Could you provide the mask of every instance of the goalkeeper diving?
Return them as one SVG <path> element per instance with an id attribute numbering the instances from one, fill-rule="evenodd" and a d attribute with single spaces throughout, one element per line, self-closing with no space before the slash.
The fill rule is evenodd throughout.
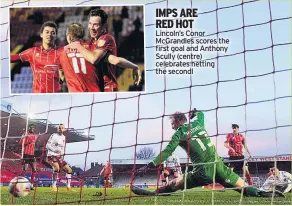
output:
<path id="1" fill-rule="evenodd" d="M 268 195 L 262 194 L 266 192 L 260 190 L 256 187 L 250 186 L 241 178 L 224 164 L 222 158 L 217 153 L 215 148 L 207 134 L 204 123 L 204 116 L 203 112 L 198 111 L 195 109 L 189 113 L 190 120 L 196 117 L 196 119 L 187 123 L 186 115 L 180 112 L 174 113 L 170 118 L 172 127 L 175 131 L 170 142 L 162 152 L 151 162 L 148 165 L 136 170 L 135 177 L 142 175 L 152 168 L 157 167 L 169 157 L 175 150 L 179 146 L 185 150 L 189 157 L 193 165 L 193 170 L 188 172 L 169 182 L 166 185 L 158 187 L 155 192 L 145 190 L 132 186 L 132 191 L 138 195 L 153 195 L 163 193 L 171 193 L 180 190 L 203 186 L 213 183 L 213 177 L 215 174 L 215 182 L 221 184 L 227 188 L 233 188 L 240 193 L 243 188 L 243 194 L 246 196 L 255 196 L 253 197 L 270 196 Z"/>

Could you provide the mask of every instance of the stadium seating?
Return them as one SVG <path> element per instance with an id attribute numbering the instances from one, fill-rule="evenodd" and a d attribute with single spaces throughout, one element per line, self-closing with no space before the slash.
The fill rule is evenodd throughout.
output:
<path id="1" fill-rule="evenodd" d="M 20 74 L 15 74 L 14 79 L 15 80 L 11 82 L 11 89 L 12 93 L 31 93 L 32 91 L 32 72 L 30 67 L 22 67 L 21 72 Z"/>

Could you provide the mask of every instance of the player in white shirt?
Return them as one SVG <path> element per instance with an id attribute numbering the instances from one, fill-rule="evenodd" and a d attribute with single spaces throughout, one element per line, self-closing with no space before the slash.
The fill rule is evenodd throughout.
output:
<path id="1" fill-rule="evenodd" d="M 181 174 L 182 176 L 182 171 L 181 169 L 179 157 L 173 152 L 171 156 L 165 161 L 164 162 L 164 168 L 163 173 L 167 183 L 168 181 L 169 183 L 169 179 L 173 179 L 178 178 Z"/>
<path id="2" fill-rule="evenodd" d="M 289 173 L 285 171 L 280 171 L 276 168 L 270 168 L 270 171 L 269 176 L 263 185 L 260 189 L 264 191 L 273 191 L 273 185 L 275 185 L 275 190 L 280 191 L 278 192 L 285 193 L 290 192 L 292 187 L 291 183 L 292 179 L 292 175 Z"/>
<path id="3" fill-rule="evenodd" d="M 52 166 L 53 170 L 52 181 L 52 189 L 53 191 L 57 191 L 57 186 L 56 186 L 58 174 L 62 169 L 66 172 L 66 176 L 67 182 L 66 180 L 67 186 L 67 191 L 72 191 L 71 184 L 70 186 L 71 181 L 71 177 L 72 171 L 71 167 L 68 165 L 64 159 L 65 150 L 66 138 L 63 133 L 64 133 L 65 129 L 63 124 L 59 124 L 57 128 L 57 133 L 52 134 L 48 140 L 46 146 L 48 163 Z"/>

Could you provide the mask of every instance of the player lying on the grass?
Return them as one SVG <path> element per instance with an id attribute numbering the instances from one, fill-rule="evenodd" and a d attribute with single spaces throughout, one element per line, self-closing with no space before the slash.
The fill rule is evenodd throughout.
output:
<path id="1" fill-rule="evenodd" d="M 57 191 L 57 183 L 58 173 L 60 173 L 63 169 L 66 173 L 66 179 L 67 179 L 66 183 L 67 187 L 67 191 L 72 191 L 71 184 L 70 186 L 71 181 L 71 177 L 72 171 L 71 167 L 68 165 L 64 159 L 65 150 L 66 138 L 63 133 L 64 133 L 65 129 L 63 124 L 60 124 L 57 128 L 57 133 L 52 134 L 48 140 L 47 145 L 46 143 L 47 155 L 47 160 L 53 169 L 52 182 L 52 189 L 53 191 Z"/>
<path id="2" fill-rule="evenodd" d="M 151 168 L 159 166 L 164 161 L 173 153 L 178 146 L 182 147 L 187 153 L 193 165 L 193 170 L 169 182 L 166 186 L 162 186 L 157 189 L 156 192 L 152 192 L 140 189 L 136 187 L 132 188 L 133 192 L 139 195 L 153 195 L 157 193 L 170 193 L 179 190 L 183 190 L 186 186 L 186 189 L 207 185 L 213 183 L 213 177 L 215 174 L 215 182 L 219 183 L 228 188 L 233 188 L 237 187 L 236 191 L 241 192 L 242 187 L 244 196 L 254 196 L 256 197 L 261 196 L 261 191 L 257 188 L 252 186 L 250 187 L 244 187 L 248 185 L 241 178 L 224 164 L 222 158 L 217 153 L 215 148 L 207 134 L 204 124 L 204 114 L 195 110 L 188 115 L 192 120 L 196 115 L 198 120 L 191 121 L 188 125 L 186 115 L 178 111 L 170 117 L 171 121 L 172 129 L 177 130 L 173 135 L 171 140 L 164 150 L 151 162 L 148 165 L 141 168 L 136 172 L 135 176 L 142 175 Z"/>
<path id="3" fill-rule="evenodd" d="M 104 82 L 103 86 L 102 91 L 109 92 L 117 91 L 118 89 L 117 78 L 116 73 L 116 69 L 111 62 L 111 58 L 114 57 L 111 55 L 117 55 L 117 48 L 115 40 L 113 36 L 107 32 L 107 22 L 108 16 L 103 10 L 95 9 L 90 11 L 88 19 L 88 28 L 90 36 L 88 43 L 90 44 L 90 48 L 85 47 L 78 42 L 73 42 L 66 46 L 72 49 L 77 49 L 84 57 L 88 61 L 96 66 L 97 74 L 102 77 Z M 118 64 L 113 64 L 125 68 L 129 68 L 133 69 L 133 76 L 136 77 L 140 77 L 139 79 L 136 78 L 135 83 L 137 85 L 140 83 L 141 77 L 140 70 L 136 67 L 124 67 Z M 105 57 L 109 55 L 111 56 L 107 61 Z"/>
<path id="4" fill-rule="evenodd" d="M 40 35 L 42 39 L 42 45 L 30 48 L 18 54 L 10 54 L 11 62 L 23 61 L 21 62 L 29 62 L 33 75 L 33 80 L 32 93 L 52 93 L 61 91 L 61 86 L 59 82 L 58 61 L 57 55 L 57 51 L 55 43 L 57 37 L 57 33 L 58 29 L 56 23 L 49 21 L 44 23 L 41 27 L 40 31 Z"/>
<path id="5" fill-rule="evenodd" d="M 30 180 L 31 184 L 31 190 L 35 189 L 34 188 L 35 174 L 37 171 L 37 166 L 36 159 L 34 154 L 35 150 L 35 143 L 38 137 L 38 136 L 34 131 L 34 125 L 32 124 L 31 123 L 28 127 L 28 131 L 22 135 L 22 137 L 18 143 L 22 145 L 23 157 L 23 163 L 22 161 L 23 167 L 23 172 L 24 174 L 27 170 L 29 165 L 30 165 L 32 172 Z"/>
<path id="6" fill-rule="evenodd" d="M 292 187 L 292 176 L 289 172 L 283 171 L 279 171 L 277 168 L 273 167 L 275 168 L 270 168 L 269 176 L 260 189 L 264 191 L 273 191 L 273 186 L 274 186 L 276 191 L 281 191 L 279 192 L 285 193 L 290 192 Z"/>
<path id="7" fill-rule="evenodd" d="M 60 67 L 64 74 L 68 88 L 69 92 L 100 92 L 99 82 L 99 78 L 95 70 L 95 66 L 93 65 L 83 58 L 82 54 L 80 54 L 77 50 L 62 48 L 58 50 L 58 55 L 60 62 Z M 86 48 L 89 48 L 89 45 L 82 40 L 84 36 L 84 30 L 83 26 L 79 23 L 71 23 L 68 27 L 66 32 L 66 36 L 68 43 L 78 42 Z M 113 55 L 109 55 L 106 59 L 112 64 L 118 65 L 122 67 L 137 68 L 139 67 L 123 58 L 117 57 Z M 142 75 L 138 75 L 136 81 L 140 81 Z"/>
<path id="8" fill-rule="evenodd" d="M 167 184 L 171 179 L 178 178 L 182 173 L 180 163 L 179 157 L 173 152 L 171 156 L 165 161 L 164 160 L 163 167 L 164 168 L 163 173 Z"/>

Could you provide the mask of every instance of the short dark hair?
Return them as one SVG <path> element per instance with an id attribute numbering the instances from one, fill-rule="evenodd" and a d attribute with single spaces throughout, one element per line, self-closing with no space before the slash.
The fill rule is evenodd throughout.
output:
<path id="1" fill-rule="evenodd" d="M 102 23 L 101 21 L 102 25 L 103 25 L 107 23 L 108 16 L 105 12 L 104 10 L 98 9 L 93 9 L 95 10 L 91 10 L 89 14 L 89 18 L 92 17 L 97 16 L 101 17 Z"/>
<path id="2" fill-rule="evenodd" d="M 75 22 L 73 23 L 71 23 L 68 27 L 68 33 L 72 35 L 74 37 L 72 38 L 81 39 L 84 37 L 84 29 L 82 25 L 82 24 Z"/>
<path id="3" fill-rule="evenodd" d="M 48 21 L 46 22 L 41 26 L 40 33 L 42 33 L 45 27 L 50 27 L 55 28 L 56 32 L 57 35 L 58 31 L 58 28 L 56 23 L 52 21 Z"/>
<path id="4" fill-rule="evenodd" d="M 28 128 L 34 127 L 34 124 L 30 124 L 29 123 Z"/>
<path id="5" fill-rule="evenodd" d="M 175 123 L 184 123 L 188 120 L 187 119 L 185 114 L 180 112 L 176 112 L 171 116 L 169 117 L 172 118 L 173 118 Z"/>
<path id="6" fill-rule="evenodd" d="M 239 125 L 237 124 L 232 124 L 232 128 L 239 128 Z"/>

